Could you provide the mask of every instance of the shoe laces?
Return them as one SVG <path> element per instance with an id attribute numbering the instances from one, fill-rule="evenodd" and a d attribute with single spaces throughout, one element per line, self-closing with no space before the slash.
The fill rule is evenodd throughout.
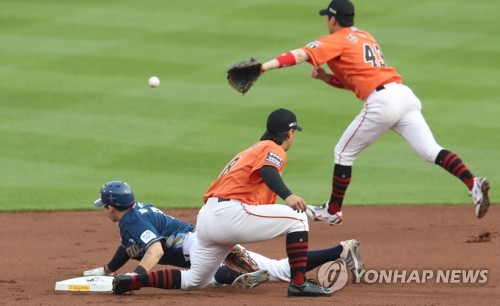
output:
<path id="1" fill-rule="evenodd" d="M 345 257 L 344 261 L 346 264 L 347 268 L 351 269 L 349 270 L 354 270 L 354 262 L 352 256 L 346 256 L 346 259 Z"/>
<path id="2" fill-rule="evenodd" d="M 352 252 L 354 251 L 349 249 L 348 249 L 346 253 L 345 258 L 342 258 L 344 261 L 347 267 L 348 268 L 352 271 L 354 270 L 355 266 Z M 348 247 L 347 243 L 346 245 L 343 245 L 344 248 Z"/>
<path id="3" fill-rule="evenodd" d="M 311 279 L 305 279 L 304 285 L 305 284 L 309 283 L 310 286 L 319 287 L 320 287 L 319 283 L 315 280 Z"/>
<path id="4" fill-rule="evenodd" d="M 316 284 L 317 286 L 318 282 L 316 280 L 312 279 L 310 279 L 306 278 L 305 281 L 305 282 L 309 282 L 313 284 Z"/>

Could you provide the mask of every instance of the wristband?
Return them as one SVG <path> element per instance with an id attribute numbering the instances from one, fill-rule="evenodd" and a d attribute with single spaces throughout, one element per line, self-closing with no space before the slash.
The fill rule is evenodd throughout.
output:
<path id="1" fill-rule="evenodd" d="M 288 52 L 281 55 L 276 58 L 278 60 L 279 64 L 279 68 L 285 67 L 292 66 L 296 64 L 296 60 L 294 55 L 290 52 Z"/>

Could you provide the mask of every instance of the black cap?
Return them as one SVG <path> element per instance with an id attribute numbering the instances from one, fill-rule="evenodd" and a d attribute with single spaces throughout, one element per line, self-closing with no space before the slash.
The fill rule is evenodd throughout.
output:
<path id="1" fill-rule="evenodd" d="M 327 8 L 320 10 L 319 14 L 324 15 L 333 16 L 338 21 L 340 25 L 345 27 L 354 25 L 354 19 L 355 11 L 354 6 L 351 1 L 347 0 L 332 0 Z"/>
<path id="2" fill-rule="evenodd" d="M 281 108 L 274 111 L 268 116 L 267 125 L 267 131 L 271 133 L 289 131 L 290 129 L 294 129 L 302 131 L 301 127 L 297 125 L 297 121 L 296 117 L 294 113 L 284 108 Z"/>

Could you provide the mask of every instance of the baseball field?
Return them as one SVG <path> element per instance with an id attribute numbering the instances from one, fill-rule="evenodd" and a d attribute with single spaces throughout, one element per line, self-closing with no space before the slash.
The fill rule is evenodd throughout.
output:
<path id="1" fill-rule="evenodd" d="M 345 223 L 337 228 L 311 222 L 311 248 L 329 247 L 344 239 L 358 238 L 367 269 L 444 270 L 489 270 L 487 283 L 404 283 L 349 284 L 328 299 L 287 299 L 285 283 L 266 284 L 245 292 L 228 287 L 195 292 L 141 290 L 130 296 L 54 292 L 54 283 L 106 263 L 119 243 L 118 227 L 92 206 L 101 185 L 111 180 L 124 180 L 133 186 L 137 200 L 154 205 L 193 224 L 203 194 L 230 157 L 259 139 L 264 130 L 266 117 L 273 109 L 284 107 L 294 111 L 303 130 L 296 138 L 283 176 L 291 190 L 313 204 L 323 203 L 329 198 L 335 143 L 362 105 L 352 93 L 331 88 L 309 78 L 310 66 L 304 65 L 264 74 L 247 95 L 239 95 L 227 85 L 226 71 L 233 63 L 253 57 L 264 62 L 326 34 L 325 22 L 317 13 L 330 1 L 270 0 L 234 1 L 215 0 L 121 1 L 24 0 L 3 2 L 0 12 L 0 169 L 0 218 L 3 240 L 1 249 L 0 305 L 149 304 L 267 304 L 271 299 L 277 303 L 372 304 L 482 305 L 498 303 L 500 287 L 500 217 L 496 190 L 500 183 L 500 105 L 496 94 L 500 85 L 500 23 L 497 17 L 500 7 L 498 0 L 468 1 L 355 0 L 357 27 L 368 30 L 379 41 L 388 64 L 395 67 L 423 102 L 423 113 L 440 145 L 458 154 L 474 174 L 490 179 L 492 206 L 484 219 L 475 219 L 471 198 L 463 184 L 437 166 L 423 162 L 397 134 L 388 132 L 358 158 L 344 205 Z M 280 240 L 248 246 L 270 257 L 284 257 L 284 242 Z M 147 81 L 153 74 L 161 79 L 159 88 L 149 88 Z"/>

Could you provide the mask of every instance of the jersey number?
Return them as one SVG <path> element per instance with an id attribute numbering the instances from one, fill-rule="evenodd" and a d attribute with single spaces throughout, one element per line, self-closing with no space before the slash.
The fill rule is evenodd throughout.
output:
<path id="1" fill-rule="evenodd" d="M 369 63 L 373 66 L 371 67 L 381 66 L 385 66 L 385 62 L 384 57 L 378 44 L 372 44 L 374 45 L 367 44 L 363 44 L 364 50 L 364 59 L 365 63 Z"/>
<path id="2" fill-rule="evenodd" d="M 230 171 L 232 167 L 236 164 L 241 157 L 235 157 L 237 158 L 233 159 L 221 173 L 219 176 L 220 177 L 221 177 L 225 174 Z"/>

